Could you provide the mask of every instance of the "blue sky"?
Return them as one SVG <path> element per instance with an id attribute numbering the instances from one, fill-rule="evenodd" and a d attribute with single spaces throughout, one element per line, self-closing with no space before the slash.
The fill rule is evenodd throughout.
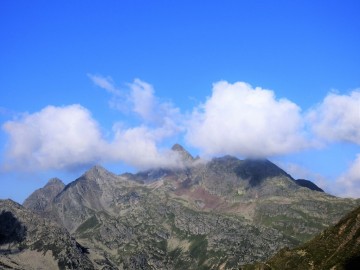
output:
<path id="1" fill-rule="evenodd" d="M 269 158 L 297 178 L 304 177 L 314 181 L 331 193 L 342 196 L 360 197 L 360 58 L 360 1 L 90 1 L 5 1 L 0 3 L 0 118 L 1 198 L 11 198 L 21 203 L 33 190 L 44 185 L 50 177 L 58 176 L 66 183 L 74 179 L 94 164 L 99 163 L 118 173 L 128 170 L 142 169 L 174 162 L 166 150 L 174 143 L 179 142 L 192 152 L 206 158 L 230 153 L 240 158 L 251 157 Z"/>

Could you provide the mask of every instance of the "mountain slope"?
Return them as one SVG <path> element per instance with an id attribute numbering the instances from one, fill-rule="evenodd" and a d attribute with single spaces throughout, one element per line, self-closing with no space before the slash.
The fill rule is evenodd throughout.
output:
<path id="1" fill-rule="evenodd" d="M 242 160 L 229 156 L 215 158 L 206 163 L 197 162 L 187 168 L 175 170 L 151 170 L 133 175 L 127 174 L 126 177 L 130 180 L 136 179 L 137 182 L 157 184 L 157 189 L 168 193 L 187 202 L 187 205 L 199 211 L 233 214 L 244 218 L 253 224 L 274 228 L 291 237 L 295 237 L 300 242 L 311 239 L 314 235 L 340 219 L 344 212 L 352 210 L 357 204 L 354 200 L 339 198 L 301 186 L 287 173 L 268 160 Z"/>
<path id="2" fill-rule="evenodd" d="M 345 269 L 360 269 L 360 207 L 359 207 L 347 215 L 334 226 L 327 229 L 310 241 L 296 248 L 291 250 L 287 248 L 282 250 L 264 264 L 260 264 L 256 266 L 250 266 L 243 268 L 246 269 L 311 269 L 332 269 L 336 270 Z"/>
<path id="3" fill-rule="evenodd" d="M 0 269 L 15 269 L 19 270 L 38 269 L 95 269 L 86 254 L 86 250 L 73 239 L 65 229 L 57 225 L 51 221 L 40 217 L 16 203 L 10 200 L 0 200 Z"/>
<path id="4" fill-rule="evenodd" d="M 27 208 L 32 209 L 38 212 L 43 212 L 46 208 L 59 193 L 64 189 L 65 185 L 60 179 L 56 178 L 51 178 L 48 182 L 44 187 L 39 189 L 34 192 L 24 201 L 23 206 Z"/>
<path id="5" fill-rule="evenodd" d="M 199 211 L 187 205 L 186 201 L 173 197 L 160 186 L 160 180 L 149 185 L 142 185 L 136 182 L 128 180 L 122 176 L 116 176 L 97 165 L 75 181 L 66 186 L 54 199 L 52 205 L 46 209 L 48 215 L 54 217 L 70 231 L 81 244 L 89 248 L 90 256 L 98 269 L 105 265 L 114 269 L 122 268 L 135 269 L 141 268 L 146 269 L 160 268 L 177 269 L 197 269 L 208 266 L 218 267 L 222 264 L 232 267 L 238 265 L 242 260 L 246 262 L 267 257 L 280 248 L 288 245 L 292 246 L 299 242 L 290 237 L 285 236 L 278 231 L 261 226 L 253 226 L 247 221 L 240 217 L 215 213 L 208 213 Z M 257 237 L 260 235 L 267 236 L 262 238 Z"/>
<path id="6" fill-rule="evenodd" d="M 315 191 L 323 192 L 325 191 L 320 188 L 315 184 L 309 180 L 303 179 L 298 179 L 296 180 L 295 180 L 298 185 L 308 188 Z"/>
<path id="7" fill-rule="evenodd" d="M 257 261 L 264 261 L 283 247 L 293 247 L 309 239 L 330 225 L 338 221 L 344 212 L 352 210 L 359 203 L 355 200 L 339 198 L 298 185 L 292 177 L 268 160 L 242 160 L 229 156 L 214 159 L 208 162 L 192 158 L 190 154 L 177 144 L 173 149 L 181 152 L 184 159 L 188 161 L 177 168 L 158 168 L 134 174 L 114 175 L 98 165 L 91 169 L 72 183 L 68 184 L 40 213 L 55 220 L 62 225 L 84 246 L 89 248 L 89 256 L 96 268 L 121 269 L 236 269 L 241 265 Z"/>

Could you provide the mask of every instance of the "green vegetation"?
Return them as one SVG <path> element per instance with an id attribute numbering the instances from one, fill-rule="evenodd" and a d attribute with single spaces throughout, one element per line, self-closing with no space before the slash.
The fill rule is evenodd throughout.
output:
<path id="1" fill-rule="evenodd" d="M 88 219 L 77 228 L 76 232 L 80 234 L 84 233 L 85 232 L 90 229 L 94 229 L 95 227 L 99 225 L 99 221 L 97 219 L 95 215 Z"/>
<path id="2" fill-rule="evenodd" d="M 207 257 L 207 248 L 208 242 L 205 235 L 194 235 L 189 238 L 190 242 L 189 252 L 192 257 L 198 259 L 198 266 L 200 266 L 206 261 Z"/>
<path id="3" fill-rule="evenodd" d="M 167 240 L 164 240 L 160 241 L 155 241 L 155 246 L 161 250 L 164 251 L 168 250 L 167 249 Z"/>
<path id="4" fill-rule="evenodd" d="M 289 269 L 293 270 L 308 269 L 316 269 L 320 270 L 335 269 L 339 270 L 344 269 L 360 269 L 360 207 L 359 207 L 344 218 L 336 225 L 327 229 L 310 241 L 296 248 L 291 250 L 287 248 L 283 249 L 264 264 L 249 265 L 241 269 L 245 270 L 256 269 Z"/>

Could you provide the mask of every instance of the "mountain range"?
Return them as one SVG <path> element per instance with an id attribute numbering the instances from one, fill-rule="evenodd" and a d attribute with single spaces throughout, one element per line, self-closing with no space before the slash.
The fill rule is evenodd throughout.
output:
<path id="1" fill-rule="evenodd" d="M 307 179 L 296 180 L 283 170 L 268 160 L 239 159 L 231 156 L 218 157 L 206 162 L 194 157 L 181 146 L 177 144 L 171 148 L 179 157 L 181 164 L 175 168 L 156 168 L 136 173 L 113 174 L 100 166 L 93 167 L 77 179 L 66 185 L 57 178 L 51 179 L 46 185 L 29 196 L 21 206 L 9 201 L 1 201 L 0 211 L 10 213 L 25 233 L 19 238 L 10 238 L 1 244 L 0 265 L 18 264 L 20 269 L 29 269 L 34 266 L 23 267 L 20 262 L 22 254 L 28 252 L 42 252 L 44 258 L 52 258 L 53 268 L 45 267 L 40 269 L 233 269 L 256 262 L 264 262 L 273 256 L 280 250 L 290 249 L 305 243 L 327 228 L 337 223 L 342 217 L 360 204 L 359 200 L 340 198 L 328 194 Z M 45 235 L 36 232 L 46 231 L 50 225 L 64 231 L 54 234 L 54 239 L 50 239 Z M 68 239 L 61 242 L 67 247 L 52 245 L 48 243 L 60 243 L 56 236 Z M 64 262 L 67 253 L 58 250 L 68 250 L 75 255 Z M 72 257 L 77 263 L 85 266 L 73 266 Z M 28 220 L 26 216 L 33 216 L 35 220 Z M 3 234 L 0 230 L 1 240 Z"/>

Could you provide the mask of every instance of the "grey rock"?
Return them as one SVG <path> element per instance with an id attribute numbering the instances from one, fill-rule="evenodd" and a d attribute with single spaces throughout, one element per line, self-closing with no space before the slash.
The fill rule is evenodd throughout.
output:
<path id="1" fill-rule="evenodd" d="M 198 162 L 184 149 L 179 145 L 175 145 L 172 150 L 181 152 L 184 159 L 192 161 L 191 165 L 180 168 L 157 168 L 134 174 L 115 175 L 97 165 L 61 190 L 41 213 L 64 226 L 81 245 L 88 247 L 91 252 L 90 258 L 96 269 L 237 269 L 242 265 L 257 261 L 264 261 L 283 247 L 293 247 L 309 239 L 330 225 L 338 221 L 344 213 L 359 205 L 359 201 L 339 198 L 320 192 L 301 187 L 290 175 L 268 160 L 242 160 L 229 156 L 214 159 L 208 162 Z"/>
<path id="2" fill-rule="evenodd" d="M 44 187 L 39 189 L 34 192 L 24 201 L 23 206 L 36 212 L 43 212 L 49 205 L 56 196 L 64 189 L 65 185 L 60 179 L 56 178 L 51 178 L 48 182 Z"/>
<path id="3" fill-rule="evenodd" d="M 37 265 L 37 260 L 52 260 L 55 264 L 53 269 L 94 269 L 93 265 L 87 256 L 86 249 L 79 244 L 70 235 L 67 230 L 50 220 L 42 218 L 35 213 L 10 200 L 0 200 L 0 267 L 8 267 L 12 269 L 44 269 L 44 265 Z M 28 258 L 30 253 L 33 260 L 24 261 L 24 258 Z M 48 252 L 50 259 L 46 255 Z"/>

